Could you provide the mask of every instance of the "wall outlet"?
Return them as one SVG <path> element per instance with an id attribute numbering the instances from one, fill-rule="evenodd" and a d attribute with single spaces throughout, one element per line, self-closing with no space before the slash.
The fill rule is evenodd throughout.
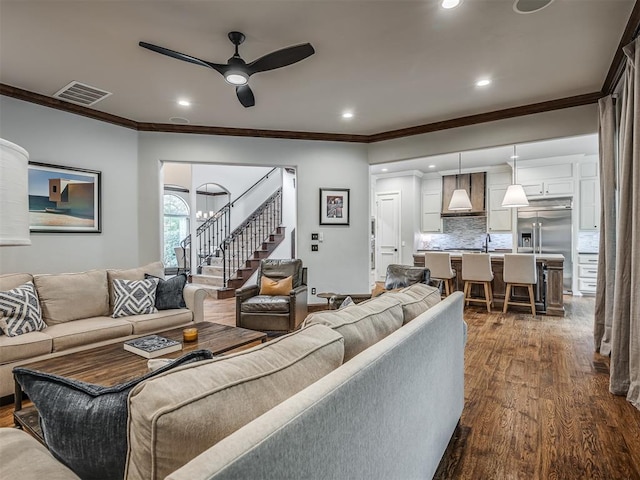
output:
<path id="1" fill-rule="evenodd" d="M 316 294 L 316 288 L 314 287 L 315 288 L 311 288 L 311 294 L 314 295 Z"/>
<path id="2" fill-rule="evenodd" d="M 317 252 L 319 249 L 317 244 L 312 244 L 311 247 L 311 251 L 313 252 Z"/>

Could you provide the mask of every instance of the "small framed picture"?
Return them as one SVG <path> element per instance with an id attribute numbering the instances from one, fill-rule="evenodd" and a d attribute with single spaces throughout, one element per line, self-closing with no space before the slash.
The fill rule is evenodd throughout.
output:
<path id="1" fill-rule="evenodd" d="M 101 172 L 71 167 L 59 166 L 33 162 L 29 162 L 28 171 L 29 222 L 30 232 L 69 233 L 101 233 Z"/>
<path id="2" fill-rule="evenodd" d="M 319 221 L 320 225 L 340 225 L 349 226 L 350 195 L 350 190 L 337 188 L 320 188 L 320 202 Z"/>

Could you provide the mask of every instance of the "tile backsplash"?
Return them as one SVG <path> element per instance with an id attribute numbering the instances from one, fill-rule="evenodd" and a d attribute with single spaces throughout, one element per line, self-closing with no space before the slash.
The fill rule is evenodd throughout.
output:
<path id="1" fill-rule="evenodd" d="M 443 234 L 422 234 L 419 245 L 419 249 L 449 249 L 470 248 L 483 249 L 487 231 L 486 217 L 448 217 L 443 219 Z M 512 249 L 512 236 L 509 232 L 502 234 L 491 234 L 491 241 L 489 245 L 489 250 L 502 249 Z"/>

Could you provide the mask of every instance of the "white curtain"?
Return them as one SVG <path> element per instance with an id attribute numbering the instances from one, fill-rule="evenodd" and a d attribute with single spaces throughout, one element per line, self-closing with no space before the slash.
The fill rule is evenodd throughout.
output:
<path id="1" fill-rule="evenodd" d="M 595 333 L 596 346 L 602 354 L 610 354 L 610 391 L 617 395 L 626 395 L 629 402 L 640 410 L 640 79 L 637 72 L 640 67 L 640 39 L 636 40 L 624 48 L 626 64 L 623 78 L 618 138 L 618 183 L 619 207 L 617 213 L 611 203 L 615 201 L 616 183 L 610 172 L 615 168 L 615 157 L 606 152 L 601 156 L 602 168 L 601 184 L 603 193 L 603 221 L 600 240 L 601 251 L 598 283 L 596 301 Z M 601 126 L 600 139 L 604 149 L 609 149 L 613 138 L 609 116 L 612 107 L 610 100 L 604 99 L 600 102 L 601 116 Z M 609 283 L 612 257 L 615 258 L 613 283 Z M 613 305 L 609 304 L 611 297 L 611 289 L 613 289 Z M 617 224 L 617 242 L 615 230 Z"/>

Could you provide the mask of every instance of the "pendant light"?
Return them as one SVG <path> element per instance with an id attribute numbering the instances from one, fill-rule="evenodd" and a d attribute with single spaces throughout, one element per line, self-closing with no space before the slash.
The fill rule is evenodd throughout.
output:
<path id="1" fill-rule="evenodd" d="M 465 189 L 460 189 L 459 184 L 459 177 L 461 174 L 461 153 L 459 153 L 459 173 L 456 177 L 456 189 L 453 193 L 448 209 L 454 211 L 472 210 L 472 206 L 468 194 Z"/>
<path id="2" fill-rule="evenodd" d="M 514 160 L 513 171 L 513 184 L 509 186 L 506 192 L 502 203 L 502 207 L 509 208 L 525 207 L 529 205 L 527 197 L 522 185 L 517 184 L 516 156 L 516 145 L 513 146 L 514 151 L 513 160 Z"/>

